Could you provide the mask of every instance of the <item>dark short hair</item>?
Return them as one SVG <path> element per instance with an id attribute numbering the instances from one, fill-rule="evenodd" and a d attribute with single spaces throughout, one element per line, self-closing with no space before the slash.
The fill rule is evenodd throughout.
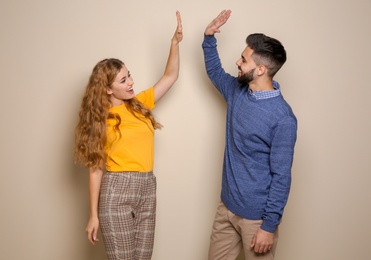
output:
<path id="1" fill-rule="evenodd" d="M 257 65 L 264 64 L 268 69 L 268 76 L 273 77 L 286 61 L 287 57 L 286 56 L 286 52 L 281 42 L 276 39 L 272 38 L 261 33 L 255 33 L 249 35 L 246 39 L 246 43 L 253 51 L 252 55 L 251 55 L 253 59 Z"/>

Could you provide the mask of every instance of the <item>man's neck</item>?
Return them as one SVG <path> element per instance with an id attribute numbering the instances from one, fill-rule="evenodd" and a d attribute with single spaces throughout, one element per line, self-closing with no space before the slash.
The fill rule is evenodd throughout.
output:
<path id="1" fill-rule="evenodd" d="M 249 88 L 253 91 L 261 91 L 274 90 L 273 85 L 272 79 L 268 79 L 258 78 L 253 81 L 249 83 Z"/>

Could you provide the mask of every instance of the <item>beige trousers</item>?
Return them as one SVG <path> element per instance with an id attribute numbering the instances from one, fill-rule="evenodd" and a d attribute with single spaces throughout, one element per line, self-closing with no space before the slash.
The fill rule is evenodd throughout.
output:
<path id="1" fill-rule="evenodd" d="M 229 211 L 221 201 L 220 201 L 214 221 L 210 242 L 209 253 L 208 260 L 235 260 L 243 248 L 246 260 L 273 260 L 278 239 L 278 227 L 275 233 L 274 242 L 271 250 L 264 254 L 257 254 L 250 247 L 251 242 L 254 235 L 257 230 L 262 224 L 262 220 L 250 220 L 242 218 Z"/>

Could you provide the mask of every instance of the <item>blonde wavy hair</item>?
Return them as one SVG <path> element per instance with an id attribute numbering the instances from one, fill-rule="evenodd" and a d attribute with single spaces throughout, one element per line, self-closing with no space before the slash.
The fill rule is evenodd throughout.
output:
<path id="1" fill-rule="evenodd" d="M 79 120 L 75 130 L 75 162 L 81 164 L 88 168 L 103 167 L 102 163 L 105 158 L 105 152 L 107 136 L 107 119 L 116 119 L 116 124 L 113 129 L 118 132 L 120 137 L 119 127 L 121 120 L 120 115 L 108 112 L 112 105 L 107 91 L 111 86 L 120 70 L 125 64 L 120 60 L 111 58 L 102 60 L 94 67 L 83 96 L 81 106 L 79 113 Z M 133 115 L 140 119 L 136 114 L 140 114 L 149 119 L 154 129 L 159 129 L 163 126 L 156 121 L 151 111 L 135 98 L 123 101 L 127 108 Z"/>

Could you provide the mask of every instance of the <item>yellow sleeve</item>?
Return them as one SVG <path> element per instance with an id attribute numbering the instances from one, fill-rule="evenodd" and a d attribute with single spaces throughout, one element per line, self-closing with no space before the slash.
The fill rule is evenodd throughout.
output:
<path id="1" fill-rule="evenodd" d="M 151 109 L 155 108 L 154 95 L 154 87 L 150 87 L 152 88 L 148 88 L 148 89 L 141 92 L 137 95 L 136 96 L 137 99 L 144 104 L 147 108 Z"/>

